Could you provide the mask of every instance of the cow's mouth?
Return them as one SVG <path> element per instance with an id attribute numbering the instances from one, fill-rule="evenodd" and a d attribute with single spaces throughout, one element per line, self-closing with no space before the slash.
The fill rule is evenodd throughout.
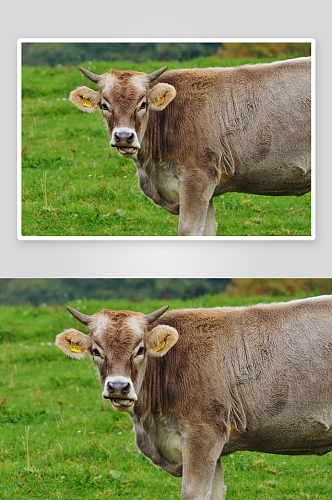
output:
<path id="1" fill-rule="evenodd" d="M 121 408 L 119 407 L 129 408 L 133 406 L 135 402 L 134 400 L 130 399 L 114 398 L 110 398 L 112 404 L 114 408 Z"/>
<path id="2" fill-rule="evenodd" d="M 137 148 L 129 147 L 124 147 L 120 146 L 116 148 L 120 154 L 133 155 L 137 153 L 138 151 L 138 149 Z"/>

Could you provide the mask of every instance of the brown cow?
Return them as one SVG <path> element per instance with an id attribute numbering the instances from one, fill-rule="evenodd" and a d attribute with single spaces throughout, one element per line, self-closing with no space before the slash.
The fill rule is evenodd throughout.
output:
<path id="1" fill-rule="evenodd" d="M 168 306 L 148 315 L 136 312 L 104 310 L 92 316 L 85 315 L 69 307 L 69 311 L 92 331 L 88 336 L 71 328 L 57 336 L 56 345 L 71 357 L 81 358 L 87 354 L 92 355 L 103 388 L 102 397 L 110 400 L 115 410 L 128 412 L 132 420 L 138 448 L 155 464 L 175 476 L 183 476 L 181 500 L 220 500 L 225 498 L 226 490 L 223 481 L 222 456 L 242 450 L 286 454 L 325 454 L 332 449 L 332 295 L 315 298 L 247 307 L 177 310 L 160 317 Z"/>
<path id="2" fill-rule="evenodd" d="M 121 156 L 133 159 L 136 166 L 141 190 L 157 205 L 174 214 L 180 214 L 178 235 L 215 235 L 217 229 L 213 197 L 228 192 L 236 192 L 266 195 L 303 195 L 311 188 L 311 57 L 266 64 L 248 65 L 236 68 L 181 69 L 164 73 L 166 66 L 151 74 L 129 71 L 112 70 L 101 75 L 94 74 L 83 68 L 79 69 L 100 88 L 98 92 L 86 87 L 80 87 L 70 93 L 70 100 L 82 111 L 89 112 L 100 109 L 105 120 L 111 140 L 110 145 L 116 147 Z"/>

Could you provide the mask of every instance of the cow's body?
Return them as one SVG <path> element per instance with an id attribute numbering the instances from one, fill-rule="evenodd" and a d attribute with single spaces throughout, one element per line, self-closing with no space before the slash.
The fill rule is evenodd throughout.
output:
<path id="1" fill-rule="evenodd" d="M 130 381 L 136 390 L 129 394 L 126 406 L 116 404 L 116 409 L 128 412 L 133 422 L 138 448 L 157 465 L 176 476 L 183 476 L 182 500 L 219 500 L 225 498 L 226 489 L 223 484 L 222 455 L 244 450 L 285 454 L 324 454 L 332 450 L 332 295 L 283 303 L 248 307 L 201 309 L 174 311 L 147 325 L 145 334 L 139 334 L 144 324 L 144 317 L 138 313 L 126 313 L 119 328 L 110 336 L 110 325 L 114 324 L 114 311 L 103 311 L 93 317 L 89 324 L 93 334 L 84 337 L 84 342 L 92 338 L 104 351 L 106 358 L 110 361 L 107 349 L 119 349 L 118 342 L 128 350 L 129 333 L 131 329 L 133 345 L 140 346 L 140 339 L 146 343 L 146 360 L 140 375 L 129 375 L 124 369 L 125 358 L 115 361 L 124 368 L 113 369 L 110 362 L 108 372 L 99 369 L 100 379 L 104 389 L 103 396 L 113 401 L 109 382 Z M 65 345 L 79 332 L 70 329 L 58 337 L 57 345 L 70 355 Z M 176 331 L 179 339 L 168 340 Z M 163 354 L 165 340 L 169 351 Z M 154 354 L 149 356 L 151 348 L 153 344 Z"/>
<path id="2" fill-rule="evenodd" d="M 311 57 L 266 64 L 248 65 L 236 68 L 213 68 L 176 70 L 165 73 L 146 85 L 147 113 L 143 126 L 132 121 L 130 125 L 128 120 L 119 125 L 105 117 L 112 140 L 111 145 L 119 149 L 120 138 L 114 140 L 114 130 L 127 133 L 127 144 L 136 148 L 123 148 L 121 155 L 133 158 L 137 169 L 140 189 L 156 204 L 174 214 L 180 214 L 179 235 L 215 235 L 217 227 L 214 214 L 213 197 L 228 192 L 236 192 L 266 195 L 302 195 L 309 191 L 311 186 Z M 123 99 L 123 106 L 117 114 L 129 114 L 125 107 L 133 100 L 139 101 L 142 91 L 130 98 L 130 92 L 144 81 L 144 74 L 132 72 L 125 77 L 129 91 L 114 95 L 110 89 L 123 73 L 112 70 L 94 80 L 100 87 L 99 94 L 109 102 Z M 71 99 L 81 110 L 90 111 L 81 105 L 84 86 L 72 93 Z M 159 103 L 149 101 L 149 97 L 154 88 L 158 91 L 160 84 L 166 89 Z M 92 94 L 91 101 L 97 97 Z"/>

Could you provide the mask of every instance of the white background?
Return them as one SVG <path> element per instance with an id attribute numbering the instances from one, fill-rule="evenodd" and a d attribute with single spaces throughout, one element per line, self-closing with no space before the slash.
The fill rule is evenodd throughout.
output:
<path id="1" fill-rule="evenodd" d="M 0 108 L 1 112 L 0 223 L 1 233 L 0 277 L 245 277 L 278 276 L 307 277 L 332 277 L 331 251 L 332 245 L 331 202 L 332 168 L 330 156 L 331 139 L 331 51 L 332 47 L 331 26 L 331 2 L 318 0 L 312 1 L 252 1 L 170 0 L 166 2 L 157 0 L 151 1 L 113 0 L 93 2 L 71 0 L 63 1 L 11 1 L 2 6 L 1 55 L 2 68 Z M 235 38 L 315 38 L 317 60 L 317 127 L 316 150 L 317 186 L 316 241 L 169 241 L 19 241 L 16 237 L 16 46 L 18 38 L 58 38 L 126 38 L 130 37 Z"/>

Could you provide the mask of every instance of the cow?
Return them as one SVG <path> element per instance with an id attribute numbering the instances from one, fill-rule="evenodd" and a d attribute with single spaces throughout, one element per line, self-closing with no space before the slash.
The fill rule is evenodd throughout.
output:
<path id="1" fill-rule="evenodd" d="M 247 307 L 224 307 L 177 310 L 164 314 L 168 306 L 146 315 L 140 312 L 105 310 L 90 316 L 69 307 L 71 314 L 90 329 L 89 335 L 70 328 L 57 336 L 56 345 L 69 356 L 79 359 L 90 354 L 96 366 L 102 388 L 102 397 L 109 400 L 115 411 L 128 413 L 132 421 L 138 449 L 156 465 L 174 476 L 183 476 L 181 500 L 224 500 L 226 491 L 223 479 L 222 456 L 244 450 L 290 455 L 313 454 L 322 455 L 332 450 L 332 295 L 291 301 L 284 303 L 260 304 Z"/>
<path id="2" fill-rule="evenodd" d="M 178 235 L 183 236 L 215 236 L 217 229 L 213 197 L 228 192 L 236 192 L 263 195 L 302 195 L 311 190 L 311 57 L 231 68 L 179 69 L 165 73 L 166 66 L 150 74 L 134 71 L 123 71 L 111 69 L 106 73 L 99 75 L 81 67 L 82 73 L 99 87 L 99 92 L 82 85 L 70 93 L 70 101 L 83 111 L 89 113 L 101 109 L 111 140 L 109 145 L 116 148 L 121 157 L 133 159 L 136 166 L 140 190 L 156 204 L 172 214 L 179 214 Z"/>

